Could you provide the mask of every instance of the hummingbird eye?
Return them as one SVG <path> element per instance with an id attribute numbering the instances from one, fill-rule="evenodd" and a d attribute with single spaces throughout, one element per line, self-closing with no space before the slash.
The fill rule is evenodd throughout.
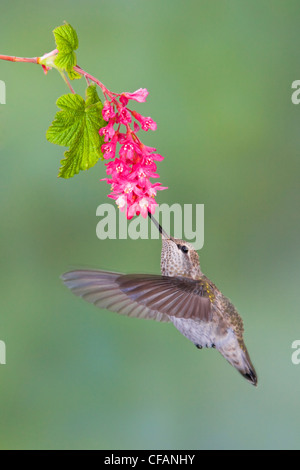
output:
<path id="1" fill-rule="evenodd" d="M 185 245 L 177 244 L 178 249 L 180 249 L 183 253 L 187 253 L 189 250 Z"/>

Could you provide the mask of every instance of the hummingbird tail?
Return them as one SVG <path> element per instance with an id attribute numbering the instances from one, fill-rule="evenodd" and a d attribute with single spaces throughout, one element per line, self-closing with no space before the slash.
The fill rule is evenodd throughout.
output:
<path id="1" fill-rule="evenodd" d="M 244 360 L 244 364 L 242 369 L 238 369 L 239 371 L 247 381 L 256 387 L 258 384 L 258 378 L 254 367 L 251 361 L 247 350 L 246 349 L 244 353 L 243 351 Z"/>
<path id="2" fill-rule="evenodd" d="M 239 348 L 234 350 L 226 348 L 220 350 L 221 353 L 230 364 L 237 369 L 244 378 L 250 383 L 255 386 L 257 386 L 258 382 L 257 374 L 253 365 L 247 350 L 243 344 L 243 348 Z"/>

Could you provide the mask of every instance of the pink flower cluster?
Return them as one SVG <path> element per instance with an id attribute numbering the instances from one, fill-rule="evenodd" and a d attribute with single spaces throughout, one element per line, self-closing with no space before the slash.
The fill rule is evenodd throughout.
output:
<path id="1" fill-rule="evenodd" d="M 105 101 L 102 112 L 104 120 L 108 121 L 108 125 L 99 130 L 100 135 L 104 137 L 104 144 L 102 148 L 104 159 L 112 161 L 106 163 L 106 174 L 112 177 L 102 179 L 111 185 L 112 192 L 108 197 L 115 199 L 120 211 L 125 211 L 128 219 L 140 214 L 145 218 L 149 212 L 154 214 L 157 204 L 154 198 L 158 190 L 168 189 L 158 183 L 151 183 L 149 178 L 158 178 L 155 161 L 160 161 L 164 158 L 156 153 L 156 149 L 144 145 L 136 135 L 140 128 L 146 131 L 151 130 L 156 130 L 157 124 L 149 117 L 145 117 L 127 107 L 129 100 L 133 100 L 144 103 L 149 92 L 145 89 L 140 89 L 133 93 L 116 94 L 104 89 Z M 126 129 L 125 133 L 119 132 L 122 124 Z M 118 156 L 116 159 L 117 145 L 119 144 Z M 131 126 L 133 121 L 133 129 Z"/>

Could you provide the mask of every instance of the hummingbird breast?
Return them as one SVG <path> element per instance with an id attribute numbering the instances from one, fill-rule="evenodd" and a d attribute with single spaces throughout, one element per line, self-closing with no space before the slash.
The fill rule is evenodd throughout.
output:
<path id="1" fill-rule="evenodd" d="M 189 319 L 170 317 L 171 321 L 177 330 L 196 345 L 197 347 L 202 348 L 211 348 L 216 345 L 217 337 L 216 338 L 215 327 L 212 322 L 208 322 L 200 321 Z"/>
<path id="2" fill-rule="evenodd" d="M 198 348 L 206 348 L 219 347 L 220 343 L 223 343 L 229 332 L 223 332 L 226 334 L 220 335 L 218 331 L 217 325 L 213 322 L 198 321 L 191 319 L 184 319 L 170 316 L 169 318 L 178 331 L 195 344 Z"/>

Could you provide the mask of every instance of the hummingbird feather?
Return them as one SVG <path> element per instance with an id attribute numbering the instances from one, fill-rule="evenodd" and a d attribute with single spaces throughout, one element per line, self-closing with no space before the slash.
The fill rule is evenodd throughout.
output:
<path id="1" fill-rule="evenodd" d="M 191 279 L 186 278 L 144 274 L 124 274 L 105 271 L 78 270 L 69 272 L 62 275 L 62 279 L 66 286 L 71 289 L 73 293 L 94 304 L 100 308 L 107 309 L 128 316 L 153 319 L 157 321 L 170 321 L 168 315 L 180 318 L 192 318 L 204 321 L 211 321 L 211 304 L 206 289 L 205 283 Z"/>

